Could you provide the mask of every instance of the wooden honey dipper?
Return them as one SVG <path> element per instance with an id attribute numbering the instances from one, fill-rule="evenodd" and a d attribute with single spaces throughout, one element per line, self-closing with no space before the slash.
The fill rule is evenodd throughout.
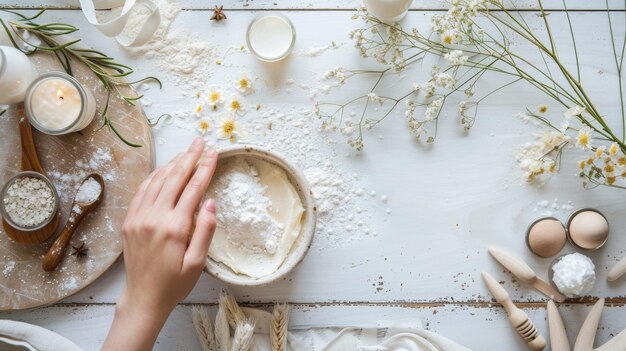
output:
<path id="1" fill-rule="evenodd" d="M 543 336 L 540 335 L 536 327 L 529 318 L 527 314 L 516 306 L 511 300 L 507 292 L 491 275 L 486 272 L 482 272 L 482 277 L 487 287 L 497 302 L 503 306 L 508 316 L 510 322 L 524 341 L 526 341 L 530 349 L 534 351 L 542 351 L 546 346 L 546 341 Z"/>

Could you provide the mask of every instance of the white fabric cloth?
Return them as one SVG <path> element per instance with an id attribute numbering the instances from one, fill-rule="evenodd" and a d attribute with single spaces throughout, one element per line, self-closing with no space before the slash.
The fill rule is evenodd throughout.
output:
<path id="1" fill-rule="evenodd" d="M 111 37 L 115 37 L 120 44 L 127 47 L 140 46 L 146 43 L 153 35 L 158 28 L 160 23 L 160 15 L 158 6 L 152 0 L 80 0 L 80 4 L 83 12 L 88 21 L 105 35 Z M 137 33 L 131 38 L 124 35 L 120 35 L 128 22 L 133 9 L 138 6 L 142 6 L 148 9 L 148 15 L 144 17 L 144 21 Z M 117 9 L 121 8 L 121 12 L 116 16 L 106 21 L 102 22 L 96 17 L 96 9 Z"/>
<path id="2" fill-rule="evenodd" d="M 47 329 L 26 323 L 8 320 L 0 320 L 0 350 L 18 351 L 82 351 L 82 349 L 67 339 Z"/>

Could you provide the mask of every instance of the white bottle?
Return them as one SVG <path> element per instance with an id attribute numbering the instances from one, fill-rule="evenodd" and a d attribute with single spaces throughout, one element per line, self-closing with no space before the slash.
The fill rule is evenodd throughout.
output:
<path id="1" fill-rule="evenodd" d="M 367 9 L 369 13 L 381 21 L 385 23 L 391 24 L 399 21 L 405 17 L 413 0 L 364 0 Z"/>
<path id="2" fill-rule="evenodd" d="M 19 50 L 8 46 L 0 46 L 0 104 L 13 104 L 23 101 L 27 89 L 32 82 L 37 76 L 37 72 L 35 67 L 27 56 Z"/>

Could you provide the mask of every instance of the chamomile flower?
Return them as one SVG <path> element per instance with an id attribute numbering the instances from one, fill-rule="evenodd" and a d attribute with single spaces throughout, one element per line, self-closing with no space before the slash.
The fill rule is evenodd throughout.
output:
<path id="1" fill-rule="evenodd" d="M 240 77 L 241 78 L 237 81 L 236 86 L 237 90 L 244 95 L 249 93 L 252 92 L 252 82 L 251 80 L 248 76 L 244 75 Z"/>
<path id="2" fill-rule="evenodd" d="M 600 146 L 596 148 L 595 155 L 596 158 L 599 159 L 603 157 L 605 152 L 605 148 L 604 146 Z"/>
<path id="3" fill-rule="evenodd" d="M 574 106 L 565 111 L 564 116 L 565 118 L 569 118 L 577 116 L 582 114 L 585 110 L 585 108 L 580 106 Z"/>
<path id="4" fill-rule="evenodd" d="M 613 156 L 617 155 L 618 151 L 619 151 L 619 147 L 617 143 L 613 143 L 610 147 L 608 153 L 609 151 L 609 155 Z"/>
<path id="5" fill-rule="evenodd" d="M 219 89 L 213 88 L 208 92 L 207 97 L 207 105 L 215 108 L 216 106 L 220 105 L 224 102 L 224 98 L 222 93 Z"/>
<path id="6" fill-rule="evenodd" d="M 581 129 L 580 128 L 577 138 L 576 145 L 586 150 L 591 148 L 591 135 L 592 131 L 589 127 L 585 127 Z"/>
<path id="7" fill-rule="evenodd" d="M 228 139 L 232 142 L 236 141 L 240 134 L 240 132 L 238 127 L 238 123 L 234 117 L 227 117 L 220 120 L 218 126 L 217 133 L 217 137 L 221 139 Z"/>
<path id="8" fill-rule="evenodd" d="M 243 111 L 244 107 L 242 102 L 236 98 L 233 98 L 228 102 L 227 107 L 228 110 L 235 113 L 239 113 Z"/>
<path id="9" fill-rule="evenodd" d="M 210 132 L 210 124 L 208 120 L 204 119 L 203 119 L 199 121 L 198 124 L 197 130 L 203 135 L 205 135 L 209 130 Z"/>
<path id="10" fill-rule="evenodd" d="M 455 40 L 455 36 L 454 32 L 450 31 L 445 31 L 441 36 L 441 40 L 443 44 L 449 45 L 453 44 Z"/>

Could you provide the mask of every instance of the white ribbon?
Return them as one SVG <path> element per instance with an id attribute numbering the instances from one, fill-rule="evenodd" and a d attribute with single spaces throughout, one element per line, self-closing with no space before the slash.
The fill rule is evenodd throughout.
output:
<path id="1" fill-rule="evenodd" d="M 80 4 L 83 12 L 88 21 L 105 35 L 111 37 L 115 37 L 118 42 L 123 46 L 129 47 L 140 46 L 146 43 L 153 35 L 158 28 L 160 23 L 160 15 L 158 7 L 153 1 L 149 0 L 80 0 Z M 136 6 L 143 6 L 149 10 L 149 14 L 147 15 L 141 28 L 137 33 L 134 38 L 130 38 L 120 35 L 127 23 L 131 12 Z M 96 16 L 96 9 L 110 9 L 122 7 L 121 13 L 117 17 L 101 23 Z"/>

